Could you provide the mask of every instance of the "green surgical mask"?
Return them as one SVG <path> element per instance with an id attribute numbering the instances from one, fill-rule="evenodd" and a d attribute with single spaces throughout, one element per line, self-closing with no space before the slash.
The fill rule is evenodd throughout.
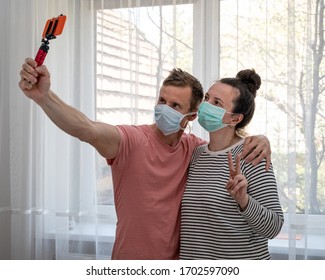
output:
<path id="1" fill-rule="evenodd" d="M 228 125 L 222 122 L 223 117 L 226 112 L 224 109 L 213 105 L 208 102 L 204 101 L 199 107 L 198 114 L 198 121 L 201 126 L 206 130 L 209 132 L 213 132 L 218 130 Z"/>

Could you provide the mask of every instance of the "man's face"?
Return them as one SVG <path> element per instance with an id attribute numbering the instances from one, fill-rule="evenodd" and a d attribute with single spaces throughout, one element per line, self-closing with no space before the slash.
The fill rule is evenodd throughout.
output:
<path id="1" fill-rule="evenodd" d="M 183 114 L 189 113 L 190 112 L 191 102 L 191 98 L 192 96 L 190 87 L 177 87 L 169 85 L 170 86 L 162 86 L 158 100 L 157 104 L 164 104 L 169 106 L 175 110 Z"/>

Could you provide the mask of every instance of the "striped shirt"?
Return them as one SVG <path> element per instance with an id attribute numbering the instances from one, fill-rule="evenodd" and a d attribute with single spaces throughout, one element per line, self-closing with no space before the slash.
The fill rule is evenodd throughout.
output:
<path id="1" fill-rule="evenodd" d="M 229 178 L 229 171 L 227 153 L 231 150 L 234 159 L 243 149 L 244 139 L 234 145 L 224 150 L 216 152 L 209 151 L 206 144 L 196 148 L 192 157 L 186 189 L 182 199 L 180 259 L 271 259 L 268 249 L 268 239 L 274 238 L 281 230 L 283 223 L 283 213 L 279 200 L 276 181 L 272 166 L 269 171 L 265 171 L 266 161 L 264 160 L 256 166 L 241 161 L 241 169 L 248 182 L 249 203 L 245 211 L 241 211 L 238 205 L 225 188 Z"/>

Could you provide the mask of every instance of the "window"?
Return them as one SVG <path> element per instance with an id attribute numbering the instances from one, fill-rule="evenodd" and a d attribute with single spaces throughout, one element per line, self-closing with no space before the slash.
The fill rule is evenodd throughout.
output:
<path id="1" fill-rule="evenodd" d="M 324 42 L 323 38 L 324 8 L 320 6 L 314 1 L 287 1 L 283 2 L 258 0 L 246 1 L 227 0 L 220 3 L 220 76 L 233 76 L 240 70 L 246 68 L 254 68 L 261 75 L 262 85 L 257 94 L 255 115 L 249 129 L 252 134 L 262 133 L 268 136 L 272 145 L 272 160 L 279 188 L 279 193 L 283 209 L 286 213 L 284 226 L 281 234 L 275 239 L 270 242 L 271 248 L 275 254 L 289 254 L 289 258 L 324 258 L 325 246 L 324 240 L 325 226 L 325 200 L 324 129 L 325 123 L 323 114 L 324 106 L 324 79 L 325 65 L 323 59 Z"/>
<path id="2" fill-rule="evenodd" d="M 277 176 L 283 207 L 286 212 L 295 203 L 296 213 L 304 213 L 325 214 L 325 186 L 322 174 L 325 172 L 322 156 L 324 152 L 324 118 L 321 113 L 322 105 L 324 98 L 318 90 L 323 90 L 321 78 L 325 69 L 325 65 L 321 64 L 319 70 L 313 57 L 309 57 L 308 45 L 310 41 L 318 42 L 317 33 L 308 38 L 307 22 L 313 18 L 312 14 L 306 13 L 307 1 L 296 1 L 296 6 L 277 5 L 276 1 L 249 1 L 245 3 L 230 1 L 221 1 L 220 54 L 221 76 L 234 75 L 243 68 L 254 68 L 262 76 L 262 86 L 258 92 L 256 112 L 249 130 L 254 134 L 258 133 L 267 134 L 271 141 L 273 153 L 272 157 Z M 313 67 L 314 77 L 318 77 L 320 82 L 319 89 L 311 89 L 317 85 L 309 85 L 307 79 L 312 77 L 308 73 L 308 67 Z M 310 98 L 316 99 L 316 95 L 320 96 L 318 106 L 312 107 Z M 311 124 L 314 128 L 314 136 L 310 138 L 308 134 L 308 128 Z M 290 19 L 295 25 L 288 25 Z M 322 47 L 319 41 L 317 48 Z M 315 176 L 319 179 L 314 181 Z M 306 169 L 309 165 L 310 171 Z M 291 188 L 295 189 L 293 194 Z"/>
<path id="3" fill-rule="evenodd" d="M 178 67 L 191 73 L 193 62 L 193 39 L 192 35 L 193 29 L 193 6 L 189 4 L 173 5 L 96 10 L 97 42 L 97 120 L 113 124 L 137 124 L 153 123 L 153 109 L 157 99 L 161 82 L 173 67 Z M 111 172 L 106 162 L 102 157 L 98 156 L 97 161 L 97 203 L 103 205 L 113 205 L 113 196 Z"/>

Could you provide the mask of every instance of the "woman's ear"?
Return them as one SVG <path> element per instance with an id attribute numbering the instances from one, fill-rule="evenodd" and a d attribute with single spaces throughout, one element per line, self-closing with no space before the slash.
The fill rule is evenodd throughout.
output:
<path id="1" fill-rule="evenodd" d="M 231 121 L 230 125 L 233 126 L 237 125 L 239 123 L 243 120 L 244 117 L 243 114 L 233 114 L 231 117 Z"/>

